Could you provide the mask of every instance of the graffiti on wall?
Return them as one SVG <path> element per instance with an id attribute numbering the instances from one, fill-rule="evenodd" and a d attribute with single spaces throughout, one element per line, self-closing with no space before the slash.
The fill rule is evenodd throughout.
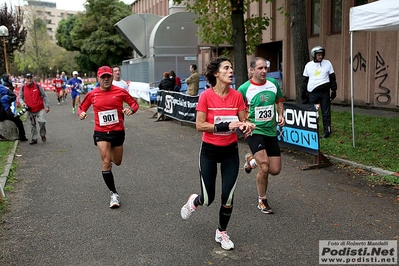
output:
<path id="1" fill-rule="evenodd" d="M 366 58 L 365 60 L 360 52 L 359 52 L 354 56 L 353 61 L 353 71 L 356 72 L 359 70 L 361 71 L 363 69 L 365 72 L 366 70 Z"/>
<path id="2" fill-rule="evenodd" d="M 391 102 L 390 89 L 384 86 L 384 83 L 388 77 L 387 69 L 389 66 L 385 64 L 385 62 L 383 58 L 380 54 L 378 50 L 377 52 L 376 59 L 375 76 L 375 80 L 380 80 L 378 85 L 379 91 L 374 94 L 377 95 L 376 100 L 378 102 L 381 104 L 388 104 Z"/>
<path id="3" fill-rule="evenodd" d="M 385 62 L 379 51 L 377 51 L 376 58 L 375 75 L 375 79 L 378 84 L 378 89 L 375 93 L 376 97 L 375 99 L 379 104 L 386 105 L 390 104 L 391 100 L 391 96 L 390 94 L 391 90 L 388 87 L 384 86 L 384 84 L 388 77 L 388 73 L 387 70 L 389 66 Z M 367 61 L 359 51 L 353 58 L 353 72 L 362 71 L 366 72 Z"/>

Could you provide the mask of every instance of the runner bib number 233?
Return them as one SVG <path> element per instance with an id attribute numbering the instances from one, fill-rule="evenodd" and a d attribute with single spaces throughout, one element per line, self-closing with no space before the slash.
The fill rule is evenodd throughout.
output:
<path id="1" fill-rule="evenodd" d="M 270 106 L 265 106 L 255 107 L 255 121 L 257 122 L 261 122 L 270 121 L 273 119 L 274 115 L 274 105 L 268 105 Z"/>

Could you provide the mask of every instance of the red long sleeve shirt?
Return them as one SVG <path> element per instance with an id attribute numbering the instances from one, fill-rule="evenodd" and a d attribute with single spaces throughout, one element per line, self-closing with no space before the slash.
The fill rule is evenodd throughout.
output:
<path id="1" fill-rule="evenodd" d="M 135 99 L 125 90 L 122 90 L 118 87 L 112 85 L 111 90 L 103 91 L 98 87 L 87 93 L 80 106 L 78 110 L 79 116 L 83 111 L 86 112 L 92 104 L 93 105 L 94 117 L 95 121 L 94 130 L 99 132 L 120 131 L 124 130 L 124 124 L 123 103 L 126 102 L 133 111 L 137 112 L 139 105 Z"/>

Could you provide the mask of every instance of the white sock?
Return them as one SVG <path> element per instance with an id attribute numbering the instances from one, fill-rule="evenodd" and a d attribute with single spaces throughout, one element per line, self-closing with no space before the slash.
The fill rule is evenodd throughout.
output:
<path id="1" fill-rule="evenodd" d="M 249 162 L 249 163 L 251 167 L 252 169 L 253 167 L 253 169 L 257 167 L 256 160 L 255 159 L 251 159 Z"/>
<path id="2" fill-rule="evenodd" d="M 258 201 L 261 202 L 262 200 L 266 200 L 268 198 L 266 196 L 260 197 L 262 196 L 258 196 Z"/>

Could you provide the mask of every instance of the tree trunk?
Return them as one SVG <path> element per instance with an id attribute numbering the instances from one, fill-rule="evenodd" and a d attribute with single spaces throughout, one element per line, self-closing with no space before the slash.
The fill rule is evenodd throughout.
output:
<path id="1" fill-rule="evenodd" d="M 290 0 L 291 33 L 294 57 L 295 80 L 296 94 L 296 101 L 300 103 L 301 101 L 301 86 L 304 68 L 306 64 L 309 60 L 309 52 L 307 35 L 306 20 L 306 8 L 305 1 L 301 0 Z"/>
<path id="2" fill-rule="evenodd" d="M 232 13 L 231 18 L 232 18 L 233 38 L 234 55 L 235 83 L 235 87 L 236 89 L 241 85 L 248 79 L 247 74 L 246 47 L 245 31 L 244 22 L 244 7 L 243 0 L 231 0 L 232 9 Z"/>

